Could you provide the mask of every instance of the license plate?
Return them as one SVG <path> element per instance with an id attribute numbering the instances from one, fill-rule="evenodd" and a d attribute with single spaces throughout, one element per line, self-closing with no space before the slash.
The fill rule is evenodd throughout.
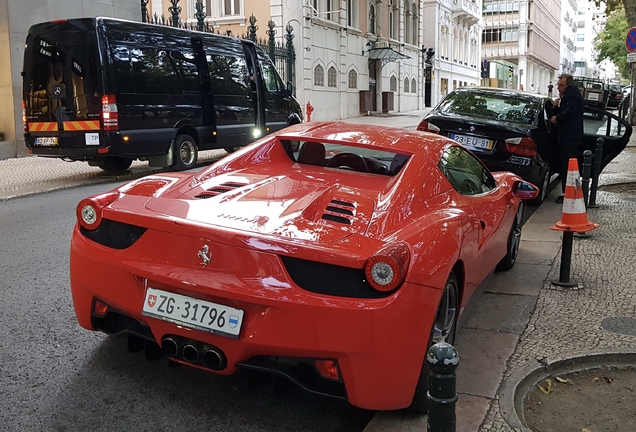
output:
<path id="1" fill-rule="evenodd" d="M 458 142 L 463 145 L 470 147 L 481 148 L 491 150 L 493 146 L 493 141 L 484 138 L 480 138 L 463 135 L 455 134 L 450 134 L 450 138 Z"/>
<path id="2" fill-rule="evenodd" d="M 595 93 L 589 93 L 588 98 L 590 100 L 594 101 L 598 101 L 599 99 L 599 94 Z"/>
<path id="3" fill-rule="evenodd" d="M 85 133 L 85 141 L 86 145 L 98 145 L 100 144 L 99 133 Z"/>
<path id="4" fill-rule="evenodd" d="M 188 327 L 237 339 L 241 328 L 244 311 L 230 307 L 149 287 L 146 292 L 142 313 L 144 315 L 175 323 Z"/>
<path id="5" fill-rule="evenodd" d="M 36 137 L 35 140 L 34 144 L 40 146 L 54 146 L 58 145 L 58 137 Z"/>

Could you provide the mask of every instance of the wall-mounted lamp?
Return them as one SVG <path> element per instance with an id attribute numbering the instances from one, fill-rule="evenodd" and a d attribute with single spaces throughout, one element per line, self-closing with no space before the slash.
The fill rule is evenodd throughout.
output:
<path id="1" fill-rule="evenodd" d="M 421 50 L 423 63 L 427 65 L 432 65 L 432 59 L 435 53 L 434 48 L 427 48 L 424 46 L 422 46 Z"/>
<path id="2" fill-rule="evenodd" d="M 369 41 L 368 41 L 365 46 L 366 46 L 366 52 L 364 48 L 362 50 L 362 55 L 366 55 L 364 54 L 367 53 L 373 48 L 373 44 Z"/>

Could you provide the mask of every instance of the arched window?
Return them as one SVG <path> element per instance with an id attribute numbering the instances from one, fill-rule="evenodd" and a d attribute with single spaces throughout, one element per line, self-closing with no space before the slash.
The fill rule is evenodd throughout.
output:
<path id="1" fill-rule="evenodd" d="M 369 33 L 374 34 L 376 33 L 376 16 L 375 5 L 371 4 L 369 6 L 369 30 L 368 28 Z"/>
<path id="2" fill-rule="evenodd" d="M 327 74 L 328 80 L 328 87 L 332 87 L 333 88 L 337 87 L 337 73 L 335 67 L 331 66 L 328 70 L 328 76 Z"/>
<path id="3" fill-rule="evenodd" d="M 353 69 L 349 71 L 348 78 L 348 88 L 355 89 L 357 88 L 357 72 Z"/>
<path id="4" fill-rule="evenodd" d="M 392 75 L 390 78 L 390 91 L 395 92 L 397 91 L 397 80 L 395 75 Z"/>
<path id="5" fill-rule="evenodd" d="M 414 78 L 412 78 L 411 83 L 411 91 L 412 93 L 416 93 L 417 92 L 417 88 L 416 79 Z"/>
<path id="6" fill-rule="evenodd" d="M 404 93 L 408 93 L 409 91 L 409 80 L 410 79 L 406 78 L 404 80 Z"/>
<path id="7" fill-rule="evenodd" d="M 314 70 L 314 85 L 317 86 L 324 86 L 324 69 L 321 65 L 317 65 Z"/>

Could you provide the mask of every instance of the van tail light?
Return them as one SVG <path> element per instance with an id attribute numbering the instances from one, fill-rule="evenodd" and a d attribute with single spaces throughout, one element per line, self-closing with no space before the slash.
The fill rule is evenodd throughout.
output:
<path id="1" fill-rule="evenodd" d="M 98 228 L 102 221 L 103 209 L 114 202 L 119 196 L 119 192 L 115 191 L 111 191 L 109 192 L 84 199 L 79 203 L 76 209 L 76 216 L 81 226 L 89 230 L 94 230 Z"/>
<path id="2" fill-rule="evenodd" d="M 102 119 L 103 129 L 106 131 L 115 131 L 119 130 L 118 117 L 118 112 L 115 95 L 111 94 L 107 94 L 102 96 Z"/>
<path id="3" fill-rule="evenodd" d="M 436 133 L 440 132 L 440 128 L 433 124 L 425 120 L 422 120 L 419 124 L 417 128 L 418 131 L 420 131 Z"/>
<path id="4" fill-rule="evenodd" d="M 533 157 L 537 155 L 537 147 L 535 142 L 531 138 L 523 137 L 518 137 L 514 138 L 510 138 L 505 140 L 506 147 L 509 152 L 519 156 Z"/>
<path id="5" fill-rule="evenodd" d="M 23 130 L 25 133 L 28 132 L 27 122 L 26 113 L 26 105 L 24 100 L 22 100 L 22 116 L 23 126 Z"/>
<path id="6" fill-rule="evenodd" d="M 393 291 L 401 285 L 405 278 L 408 269 L 410 258 L 410 252 L 406 243 L 394 243 L 386 246 L 368 259 L 365 268 L 365 274 L 368 282 L 372 287 L 378 291 L 383 292 Z"/>

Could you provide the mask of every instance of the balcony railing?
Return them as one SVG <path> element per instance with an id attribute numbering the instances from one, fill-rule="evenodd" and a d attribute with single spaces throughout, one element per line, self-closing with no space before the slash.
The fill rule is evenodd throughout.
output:
<path id="1" fill-rule="evenodd" d="M 477 1 L 469 0 L 452 0 L 451 4 L 452 4 L 451 10 L 452 10 L 454 16 L 462 20 L 467 20 L 470 24 L 478 22 L 482 18 L 481 2 Z"/>

